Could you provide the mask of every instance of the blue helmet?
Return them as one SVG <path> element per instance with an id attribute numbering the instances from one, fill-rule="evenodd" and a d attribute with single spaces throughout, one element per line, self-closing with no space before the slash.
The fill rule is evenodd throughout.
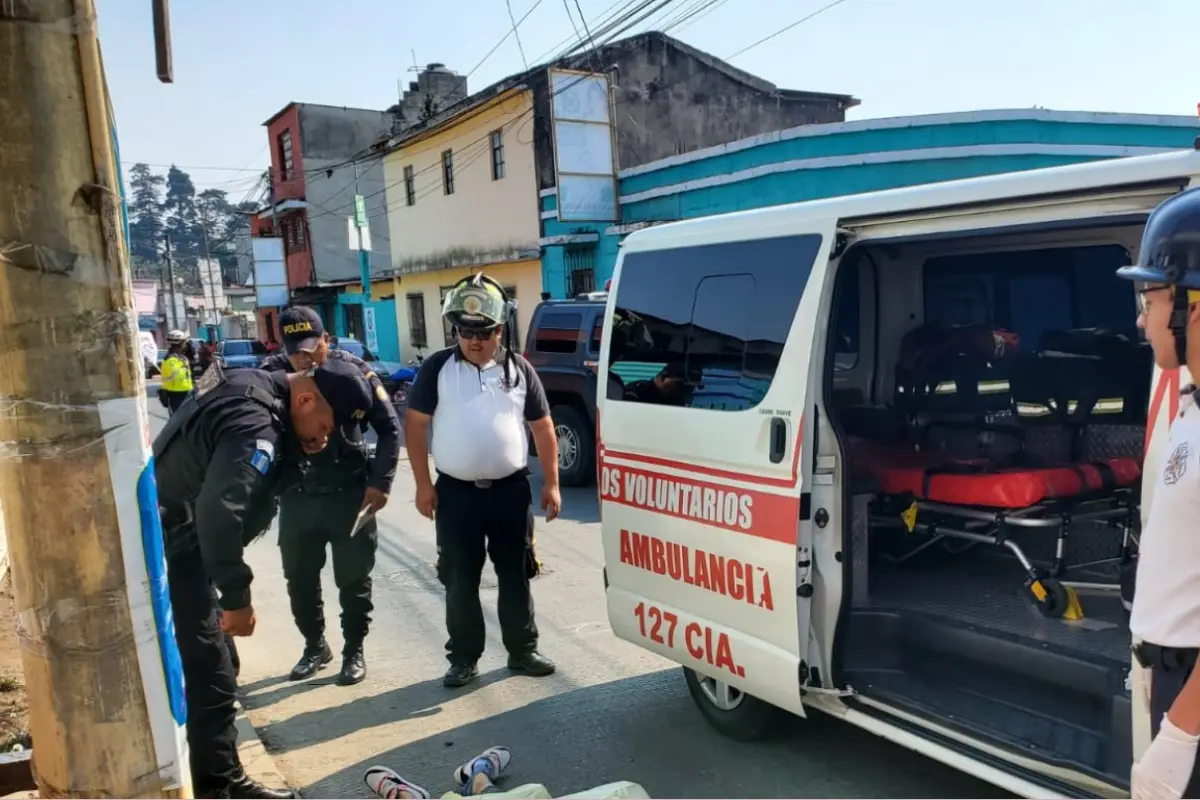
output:
<path id="1" fill-rule="evenodd" d="M 1148 218 L 1141 242 L 1137 264 L 1120 268 L 1117 272 L 1118 276 L 1129 280 L 1149 282 L 1200 290 L 1200 187 L 1176 194 L 1159 204 Z"/>

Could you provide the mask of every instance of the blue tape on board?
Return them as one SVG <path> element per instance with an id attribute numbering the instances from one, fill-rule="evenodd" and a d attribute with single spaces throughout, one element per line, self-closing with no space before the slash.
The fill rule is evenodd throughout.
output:
<path id="1" fill-rule="evenodd" d="M 163 538 L 153 460 L 152 456 L 137 481 L 137 492 L 142 536 L 151 600 L 172 716 L 178 725 L 185 725 L 187 714 L 182 663 L 177 643 L 166 570 Z"/>

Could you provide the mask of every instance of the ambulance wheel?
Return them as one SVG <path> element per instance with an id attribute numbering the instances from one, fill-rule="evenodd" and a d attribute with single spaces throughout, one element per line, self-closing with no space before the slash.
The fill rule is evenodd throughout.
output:
<path id="1" fill-rule="evenodd" d="M 594 435 L 582 414 L 573 406 L 560 404 L 552 407 L 551 414 L 558 442 L 559 456 L 559 476 L 561 485 L 571 487 L 588 486 L 595 477 L 596 469 L 594 450 L 595 446 Z"/>
<path id="2" fill-rule="evenodd" d="M 738 741 L 754 741 L 767 738 L 779 730 L 779 722 L 784 712 L 779 708 L 738 690 L 728 684 L 701 674 L 685 667 L 684 673 L 689 692 L 700 711 L 710 725 L 725 736 Z"/>

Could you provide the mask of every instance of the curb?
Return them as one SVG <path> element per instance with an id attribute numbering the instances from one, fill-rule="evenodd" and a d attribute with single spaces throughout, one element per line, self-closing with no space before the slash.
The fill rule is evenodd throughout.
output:
<path id="1" fill-rule="evenodd" d="M 236 724 L 238 736 L 238 754 L 246 774 L 253 779 L 271 788 L 279 790 L 287 790 L 292 789 L 288 785 L 252 724 L 240 704 Z"/>

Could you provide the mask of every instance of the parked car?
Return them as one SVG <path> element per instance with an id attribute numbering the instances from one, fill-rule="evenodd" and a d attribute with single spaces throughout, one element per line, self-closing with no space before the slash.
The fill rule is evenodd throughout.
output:
<path id="1" fill-rule="evenodd" d="M 267 354 L 266 346 L 258 340 L 246 339 L 228 339 L 217 342 L 214 352 L 214 359 L 223 369 L 254 368 L 259 367 Z"/>
<path id="2" fill-rule="evenodd" d="M 559 478 L 563 486 L 589 486 L 595 479 L 595 435 L 597 372 L 607 293 L 602 292 L 579 294 L 572 299 L 543 301 L 534 309 L 523 354 L 534 368 L 543 383 L 550 405 L 559 447 Z M 536 451 L 531 441 L 531 453 Z"/>

